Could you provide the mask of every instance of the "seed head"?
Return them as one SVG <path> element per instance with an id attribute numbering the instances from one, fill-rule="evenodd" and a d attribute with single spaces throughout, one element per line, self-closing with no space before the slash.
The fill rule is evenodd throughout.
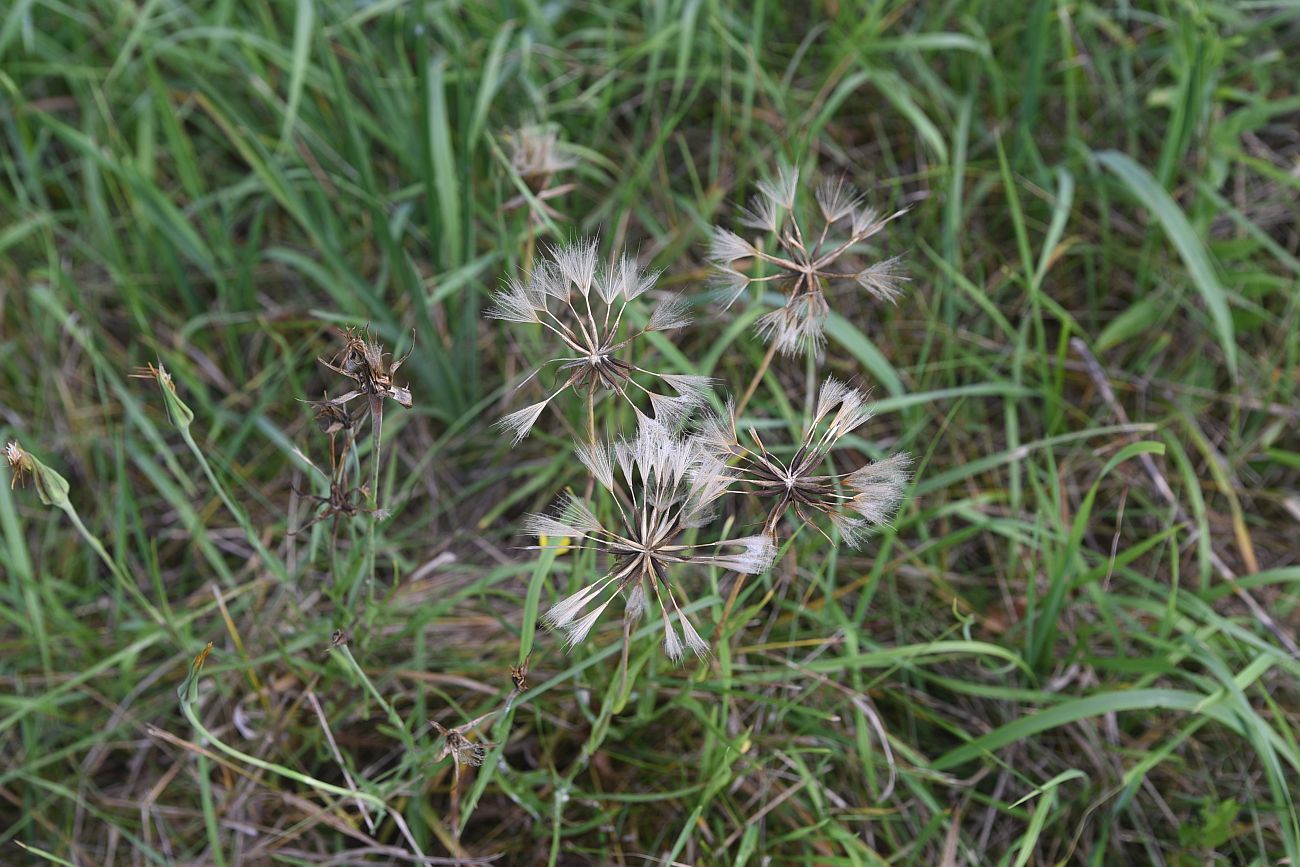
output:
<path id="1" fill-rule="evenodd" d="M 577 159 L 562 152 L 556 127 L 545 125 L 525 126 L 504 136 L 510 152 L 511 167 L 533 194 L 542 200 L 558 195 L 571 189 L 573 185 L 566 185 L 562 188 L 552 188 L 551 184 L 557 174 L 578 165 Z"/>
<path id="2" fill-rule="evenodd" d="M 747 432 L 752 447 L 741 443 L 733 413 L 713 417 L 705 421 L 698 435 L 701 446 L 714 456 L 714 483 L 730 490 L 738 488 L 773 500 L 763 530 L 774 539 L 780 519 L 792 507 L 799 519 L 826 535 L 813 518 L 818 513 L 825 516 L 852 548 L 860 547 L 871 527 L 888 523 L 897 511 L 909 476 L 910 456 L 900 453 L 841 475 L 824 469 L 837 442 L 871 417 L 864 394 L 834 379 L 827 379 L 821 386 L 814 416 L 792 456 L 784 460 L 771 451 L 752 427 Z"/>
<path id="3" fill-rule="evenodd" d="M 590 239 L 552 248 L 549 258 L 536 263 L 529 277 L 509 280 L 506 287 L 495 295 L 488 316 L 517 323 L 540 325 L 563 347 L 560 354 L 533 371 L 523 382 L 529 381 L 549 365 L 556 365 L 558 385 L 545 399 L 504 416 L 498 424 L 513 434 L 515 443 L 527 435 L 546 406 L 565 389 L 592 394 L 613 391 L 642 415 L 635 398 L 638 392 L 643 393 L 655 418 L 670 427 L 680 424 L 693 408 L 703 405 L 712 382 L 707 377 L 658 373 L 635 365 L 627 357 L 634 344 L 646 333 L 674 330 L 690 323 L 685 303 L 675 295 L 665 294 L 649 314 L 646 326 L 634 329 L 626 315 L 629 308 L 654 287 L 659 273 L 643 271 L 628 255 L 606 265 L 598 264 L 597 241 Z M 657 380 L 675 393 L 669 394 L 643 386 L 637 378 Z"/>
<path id="4" fill-rule="evenodd" d="M 445 741 L 437 757 L 438 761 L 450 755 L 457 766 L 463 766 L 477 767 L 481 765 L 487 754 L 488 749 L 495 745 L 471 742 L 464 734 L 465 726 L 450 729 L 446 728 L 434 720 L 432 724 Z"/>
<path id="5" fill-rule="evenodd" d="M 319 362 L 331 370 L 352 380 L 356 384 L 353 389 L 338 397 L 314 402 L 317 407 L 342 407 L 355 398 L 364 395 L 374 402 L 388 398 L 409 409 L 413 402 L 409 388 L 395 384 L 394 379 L 400 367 L 408 358 L 413 347 L 390 364 L 386 362 L 387 355 L 382 344 L 374 340 L 368 329 L 359 330 L 348 328 L 341 331 L 345 347 L 332 359 L 318 358 Z"/>
<path id="6" fill-rule="evenodd" d="M 864 267 L 845 269 L 853 249 L 880 231 L 903 210 L 886 217 L 863 205 L 861 195 L 841 177 L 823 182 L 814 193 L 817 220 L 799 212 L 799 175 L 797 170 L 781 166 L 775 180 L 760 182 L 748 209 L 742 209 L 740 224 L 776 236 L 776 252 L 768 252 L 727 228 L 715 227 L 710 257 L 716 267 L 714 286 L 728 306 L 750 285 L 772 282 L 786 293 L 786 305 L 760 318 L 756 326 L 762 338 L 789 355 L 801 350 L 820 352 L 824 344 L 824 327 L 830 311 L 824 293 L 830 283 L 852 281 L 879 300 L 894 302 L 901 293 L 900 284 L 906 280 L 898 268 L 899 259 L 886 259 Z M 763 262 L 769 273 L 754 277 L 741 263 Z"/>
<path id="7" fill-rule="evenodd" d="M 552 607 L 544 617 L 550 627 L 564 630 L 569 647 L 584 640 L 606 608 L 621 594 L 625 599 L 625 620 L 633 623 L 645 612 L 652 593 L 663 617 L 666 655 L 678 662 L 687 648 L 704 658 L 709 646 L 681 610 L 671 581 L 673 570 L 684 564 L 697 564 L 750 574 L 766 571 L 776 554 L 770 539 L 764 535 L 689 544 L 680 539 L 686 530 L 701 526 L 713 516 L 718 499 L 726 493 L 726 484 L 719 484 L 717 462 L 695 438 L 675 434 L 656 421 L 644 419 L 634 439 L 578 448 L 577 455 L 600 485 L 612 493 L 619 518 L 607 526 L 583 501 L 570 496 L 551 514 L 531 515 L 524 524 L 528 533 L 569 539 L 569 547 L 593 549 L 609 557 L 607 571 L 598 579 Z M 681 628 L 680 637 L 670 618 L 670 608 Z"/>

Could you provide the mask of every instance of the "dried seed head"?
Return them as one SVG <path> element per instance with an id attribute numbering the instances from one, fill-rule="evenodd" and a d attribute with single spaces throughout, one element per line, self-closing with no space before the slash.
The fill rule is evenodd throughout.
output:
<path id="1" fill-rule="evenodd" d="M 479 767 L 486 757 L 488 750 L 495 744 L 475 743 L 467 739 L 460 728 L 447 729 L 434 720 L 433 725 L 438 732 L 445 740 L 444 744 L 437 757 L 438 761 L 450 755 L 457 766 Z"/>
<path id="2" fill-rule="evenodd" d="M 525 378 L 526 383 L 551 364 L 558 370 L 557 382 L 542 400 L 506 415 L 497 424 L 511 433 L 516 443 L 530 432 L 544 408 L 566 388 L 595 397 L 596 393 L 613 392 L 641 413 L 642 400 L 649 403 L 655 418 L 669 425 L 679 424 L 693 410 L 707 401 L 710 379 L 658 373 L 627 361 L 630 349 L 644 334 L 679 329 L 690 322 L 687 304 L 674 295 L 665 294 L 649 314 L 645 327 L 633 327 L 628 312 L 638 298 L 652 289 L 659 274 L 642 270 L 631 257 L 623 256 L 602 267 L 594 238 L 551 248 L 549 258 L 536 263 L 527 279 L 511 279 L 495 296 L 487 315 L 512 322 L 541 325 L 562 348 L 561 353 L 544 363 Z M 668 387 L 668 392 L 641 384 L 645 380 L 657 380 Z"/>
<path id="3" fill-rule="evenodd" d="M 568 647 L 586 639 L 605 609 L 621 594 L 625 600 L 625 618 L 628 623 L 638 620 L 648 608 L 651 594 L 657 602 L 664 622 L 665 653 L 676 662 L 688 648 L 702 657 L 708 653 L 708 646 L 681 610 L 671 577 L 675 569 L 689 563 L 751 574 L 767 570 L 776 554 L 771 539 L 765 535 L 688 544 L 681 539 L 686 530 L 704 524 L 728 487 L 717 482 L 717 463 L 696 438 L 674 433 L 656 421 L 644 419 L 633 439 L 584 447 L 577 454 L 601 486 L 613 493 L 619 520 L 604 523 L 582 502 L 568 497 L 549 515 L 533 515 L 525 522 L 526 531 L 540 536 L 561 535 L 568 538 L 568 547 L 593 549 L 609 558 L 605 574 L 552 607 L 543 617 L 550 628 L 564 630 Z M 681 625 L 680 638 L 672 621 Z"/>
<path id="4" fill-rule="evenodd" d="M 845 271 L 845 263 L 859 246 L 903 211 L 882 219 L 877 212 L 861 205 L 861 194 L 841 178 L 824 181 L 814 192 L 817 221 L 799 207 L 799 174 L 793 168 L 779 167 L 776 178 L 758 183 L 759 193 L 740 217 L 741 224 L 775 236 L 775 251 L 769 252 L 726 228 L 715 227 L 710 254 L 715 267 L 714 287 L 722 304 L 731 305 L 749 285 L 773 283 L 785 292 L 786 302 L 782 308 L 758 319 L 759 335 L 788 355 L 805 350 L 819 355 L 824 344 L 824 330 L 830 309 L 823 292 L 832 284 L 854 282 L 876 299 L 893 302 L 899 296 L 904 280 L 897 257 Z M 763 273 L 757 275 L 738 263 L 761 263 Z"/>
<path id="5" fill-rule="evenodd" d="M 359 330 L 348 328 L 341 331 L 345 347 L 331 360 L 318 358 L 319 362 L 331 370 L 353 381 L 355 387 L 341 396 L 313 403 L 318 407 L 330 406 L 342 407 L 355 398 L 364 395 L 371 399 L 372 405 L 386 398 L 394 401 L 404 408 L 410 408 L 414 402 L 409 387 L 395 385 L 394 379 L 400 367 L 408 359 L 414 344 L 414 332 L 412 336 L 412 345 L 405 354 L 390 363 L 386 362 L 387 355 L 382 344 L 374 340 L 368 329 Z"/>
<path id="6" fill-rule="evenodd" d="M 792 509 L 798 518 L 826 535 L 813 519 L 816 514 L 825 515 L 848 545 L 859 548 L 871 528 L 888 523 L 898 511 L 909 478 L 910 456 L 900 453 L 841 475 L 824 467 L 840 440 L 863 424 L 871 416 L 864 394 L 833 378 L 822 382 L 812 421 L 788 459 L 773 453 L 752 427 L 747 434 L 752 446 L 741 443 L 732 413 L 705 420 L 697 440 L 715 456 L 714 475 L 717 484 L 741 486 L 755 495 L 773 499 L 764 528 L 774 539 L 781 517 Z"/>
<path id="7" fill-rule="evenodd" d="M 510 670 L 511 678 L 515 692 L 520 693 L 527 691 L 528 687 L 527 679 L 529 671 L 529 663 L 531 656 L 531 651 L 518 666 L 512 666 Z"/>
<path id="8" fill-rule="evenodd" d="M 509 152 L 511 167 L 534 194 L 543 194 L 550 186 L 556 174 L 577 166 L 577 159 L 563 152 L 557 129 L 549 125 L 535 125 L 523 127 L 505 135 Z"/>
<path id="9" fill-rule="evenodd" d="M 326 394 L 320 403 L 316 403 L 315 419 L 322 433 L 332 435 L 345 430 L 350 430 L 353 426 L 353 420 L 345 408 L 328 402 L 328 397 Z"/>

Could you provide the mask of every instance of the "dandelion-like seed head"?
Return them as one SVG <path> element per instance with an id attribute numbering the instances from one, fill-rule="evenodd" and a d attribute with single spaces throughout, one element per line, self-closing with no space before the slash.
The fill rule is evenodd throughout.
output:
<path id="1" fill-rule="evenodd" d="M 565 216 L 548 202 L 576 188 L 573 183 L 555 183 L 559 174 L 576 166 L 579 160 L 565 152 L 557 130 L 553 125 L 534 125 L 520 128 L 504 136 L 509 155 L 511 169 L 528 192 L 515 195 L 503 204 L 503 210 L 510 211 L 527 207 L 529 220 L 538 226 L 547 220 L 566 220 Z"/>
<path id="2" fill-rule="evenodd" d="M 530 534 L 567 537 L 570 546 L 595 550 L 608 557 L 608 568 L 599 578 L 553 606 L 544 616 L 549 627 L 564 630 L 569 647 L 585 640 L 606 608 L 620 595 L 625 599 L 625 619 L 633 623 L 649 609 L 651 596 L 657 602 L 664 624 L 664 650 L 670 658 L 678 662 L 688 648 L 701 657 L 708 655 L 708 645 L 681 609 L 672 579 L 673 571 L 686 564 L 706 565 L 746 574 L 759 573 L 769 568 L 776 552 L 769 536 L 763 535 L 690 544 L 682 539 L 686 530 L 703 525 L 713 514 L 719 498 L 726 493 L 726 483 L 720 483 L 717 461 L 696 437 L 677 434 L 653 419 L 643 419 L 635 437 L 609 445 L 597 444 L 579 448 L 577 454 L 597 482 L 614 496 L 618 520 L 603 523 L 585 503 L 571 497 L 561 502 L 552 514 L 530 516 L 524 527 Z"/>
<path id="3" fill-rule="evenodd" d="M 728 485 L 737 485 L 772 501 L 764 527 L 765 533 L 774 539 L 780 519 L 792 508 L 798 518 L 826 535 L 814 518 L 820 513 L 838 530 L 845 543 L 859 548 L 872 527 L 888 523 L 898 511 L 909 476 L 910 456 L 900 453 L 841 475 L 825 467 L 838 441 L 871 418 L 864 394 L 833 378 L 822 382 L 812 420 L 790 457 L 784 458 L 773 452 L 752 427 L 747 432 L 748 444 L 741 441 L 734 415 L 715 416 L 703 422 L 697 439 L 714 457 L 716 478 Z"/>
<path id="4" fill-rule="evenodd" d="M 642 270 L 632 257 L 624 256 L 605 264 L 599 261 L 597 241 L 589 239 L 553 247 L 548 258 L 536 263 L 527 278 L 512 278 L 495 296 L 487 315 L 512 322 L 542 326 L 563 349 L 526 378 L 525 383 L 539 374 L 544 367 L 555 365 L 559 383 L 545 399 L 504 416 L 498 424 L 513 434 L 516 442 L 526 436 L 551 400 L 567 389 L 593 396 L 610 391 L 625 400 L 641 415 L 640 401 L 648 402 L 654 418 L 671 427 L 681 423 L 693 409 L 704 404 L 712 383 L 708 377 L 659 373 L 636 365 L 627 357 L 637 341 L 647 333 L 675 330 L 691 322 L 687 305 L 675 295 L 663 293 L 641 328 L 629 323 L 628 308 L 654 288 L 659 273 Z M 671 393 L 643 385 L 637 377 L 667 386 Z"/>
<path id="5" fill-rule="evenodd" d="M 776 237 L 775 250 L 769 251 L 727 228 L 715 227 L 710 256 L 715 266 L 714 286 L 725 305 L 733 303 L 749 286 L 773 283 L 786 294 L 785 306 L 760 318 L 756 326 L 761 337 L 788 355 L 803 350 L 819 353 L 824 345 L 824 328 L 830 309 L 823 292 L 834 282 L 854 282 L 876 299 L 892 302 L 899 296 L 905 278 L 895 257 L 859 268 L 847 267 L 853 251 L 904 211 L 884 217 L 862 203 L 862 195 L 842 178 L 829 179 L 815 189 L 815 215 L 799 212 L 800 177 L 796 169 L 782 166 L 774 179 L 762 181 L 748 207 L 741 210 L 740 224 Z M 756 275 L 746 263 L 763 263 L 765 273 Z"/>

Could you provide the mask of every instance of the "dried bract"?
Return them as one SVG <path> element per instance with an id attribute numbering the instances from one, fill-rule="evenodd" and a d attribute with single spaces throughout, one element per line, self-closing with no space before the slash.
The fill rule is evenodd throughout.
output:
<path id="1" fill-rule="evenodd" d="M 714 417 L 705 422 L 697 438 L 716 459 L 713 483 L 731 490 L 742 489 L 773 500 L 763 530 L 775 540 L 779 520 L 792 507 L 798 518 L 827 536 L 814 520 L 816 514 L 825 515 L 850 547 L 860 547 L 871 527 L 889 522 L 898 510 L 909 476 L 910 456 L 900 453 L 841 475 L 824 469 L 836 444 L 870 417 L 864 394 L 834 379 L 827 379 L 821 386 L 813 418 L 790 459 L 783 460 L 771 451 L 752 427 L 746 433 L 753 447 L 741 443 L 732 414 Z"/>
<path id="2" fill-rule="evenodd" d="M 592 549 L 609 557 L 608 572 L 551 608 L 544 617 L 550 627 L 564 630 L 570 647 L 582 641 L 611 602 L 620 594 L 625 600 L 625 620 L 634 622 L 646 611 L 650 592 L 657 601 L 664 625 L 664 650 L 671 659 L 680 661 L 686 646 L 703 658 L 709 647 L 680 608 L 671 579 L 672 570 L 683 564 L 710 566 L 752 575 L 769 569 L 776 551 L 766 535 L 688 544 L 680 539 L 686 530 L 700 526 L 712 518 L 718 499 L 726 493 L 726 483 L 718 484 L 718 463 L 695 438 L 674 434 L 656 421 L 645 419 L 633 439 L 578 448 L 577 455 L 600 485 L 612 493 L 619 518 L 613 527 L 607 526 L 580 499 L 568 498 L 553 514 L 531 515 L 524 528 L 533 535 L 569 538 L 568 547 Z M 669 616 L 675 612 L 682 631 L 680 637 Z"/>
<path id="3" fill-rule="evenodd" d="M 503 417 L 498 424 L 512 433 L 516 443 L 528 434 L 545 407 L 566 388 L 591 396 L 604 391 L 616 393 L 641 414 L 634 397 L 643 392 L 655 418 L 671 427 L 680 423 L 692 409 L 704 404 L 712 381 L 707 377 L 658 373 L 636 365 L 626 357 L 634 343 L 647 333 L 678 329 L 691 321 L 684 303 L 674 295 L 664 295 L 641 328 L 630 325 L 627 314 L 630 305 L 654 287 L 658 272 L 645 272 L 627 255 L 609 265 L 599 265 L 596 240 L 587 240 L 552 248 L 550 258 L 536 263 L 531 274 L 524 280 L 512 279 L 495 297 L 489 316 L 517 323 L 540 325 L 563 346 L 562 353 L 541 365 L 523 381 L 529 381 L 548 365 L 556 365 L 559 384 L 546 398 Z M 676 393 L 671 395 L 645 387 L 636 377 L 658 380 Z"/>
<path id="4" fill-rule="evenodd" d="M 710 257 L 716 267 L 714 283 L 726 304 L 731 304 L 749 285 L 773 283 L 787 295 L 784 306 L 760 318 L 756 327 L 761 337 L 789 355 L 801 350 L 819 352 L 824 344 L 824 329 L 830 310 L 823 293 L 832 281 L 853 281 L 878 300 L 894 302 L 901 292 L 902 276 L 897 258 L 886 259 L 861 268 L 845 268 L 854 248 L 879 232 L 904 211 L 885 216 L 862 204 L 860 194 L 842 179 L 829 180 L 815 190 L 816 220 L 798 212 L 799 176 L 797 170 L 782 167 L 774 181 L 759 182 L 759 193 L 742 213 L 741 224 L 776 236 L 776 252 L 769 252 L 727 228 L 715 227 Z M 753 277 L 740 263 L 761 261 L 770 273 Z"/>

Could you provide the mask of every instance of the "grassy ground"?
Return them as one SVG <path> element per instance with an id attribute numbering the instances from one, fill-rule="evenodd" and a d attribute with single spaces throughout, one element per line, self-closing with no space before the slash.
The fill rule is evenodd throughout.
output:
<path id="1" fill-rule="evenodd" d="M 68 510 L 44 506 L 33 487 L 0 490 L 0 862 L 358 864 L 453 856 L 516 864 L 1300 864 L 1297 625 L 1300 512 L 1300 182 L 1300 27 L 1288 2 L 815 3 L 628 2 L 17 2 L 0 11 L 0 434 L 17 440 L 69 480 Z M 522 550 L 521 517 L 587 481 L 570 447 L 585 413 L 567 402 L 516 449 L 490 423 L 525 401 L 508 393 L 541 351 L 527 330 L 483 318 L 488 295 L 545 241 L 590 232 L 666 271 L 661 283 L 696 300 L 699 322 L 655 348 L 667 370 L 713 375 L 738 393 L 761 362 L 755 299 L 722 311 L 705 302 L 708 237 L 783 158 L 810 172 L 845 172 L 880 208 L 911 206 L 882 245 L 905 256 L 912 283 L 896 308 L 840 291 L 823 370 L 872 386 L 879 411 L 852 443 L 861 455 L 913 452 L 917 476 L 895 525 L 855 552 L 800 533 L 772 571 L 741 586 L 709 662 L 675 667 L 660 654 L 653 620 L 633 639 L 624 693 L 616 614 L 572 655 L 537 624 L 538 612 L 591 572 L 590 557 Z M 405 363 L 415 407 L 387 408 L 374 545 L 366 516 L 289 535 L 309 517 L 328 443 L 302 401 L 339 382 L 314 359 L 338 351 L 337 325 L 366 323 Z M 508 166 L 508 130 L 552 122 L 578 164 L 560 179 L 574 188 L 548 201 L 563 218 L 531 228 Z M 800 424 L 809 374 L 802 360 L 776 360 L 744 413 L 779 429 Z M 682 579 L 696 619 L 712 635 L 736 583 L 722 572 Z M 481 768 L 458 771 L 437 732 L 501 709 L 467 736 L 492 745 Z M 157 385 L 130 372 L 161 362 L 194 415 L 186 440 Z M 511 669 L 531 652 L 526 691 L 512 690 Z M 208 641 L 214 646 L 197 678 L 186 674 Z"/>

